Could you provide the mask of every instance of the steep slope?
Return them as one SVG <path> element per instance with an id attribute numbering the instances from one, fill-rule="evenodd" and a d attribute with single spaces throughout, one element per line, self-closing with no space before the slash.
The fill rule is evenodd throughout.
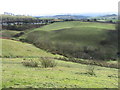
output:
<path id="1" fill-rule="evenodd" d="M 0 39 L 1 37 L 6 38 L 11 38 L 15 35 L 21 32 L 19 31 L 7 30 L 1 30 L 0 33 Z"/>
<path id="2" fill-rule="evenodd" d="M 45 27 L 35 29 L 27 33 L 22 37 L 20 37 L 26 39 L 24 40 L 34 44 L 38 47 L 42 48 L 46 50 L 51 51 L 54 53 L 58 53 L 66 56 L 67 55 L 76 57 L 85 58 L 91 58 L 91 57 L 95 59 L 112 59 L 116 58 L 117 48 L 117 32 L 115 29 L 115 24 L 102 23 L 88 22 L 71 21 L 69 22 L 62 22 L 54 23 L 49 25 L 43 26 Z"/>
<path id="3" fill-rule="evenodd" d="M 6 39 L 1 39 L 2 43 L 2 50 L 1 49 L 0 51 L 2 51 L 2 58 L 3 57 L 44 57 L 42 56 L 49 57 L 54 57 L 56 56 L 52 54 L 47 52 L 35 47 L 36 46 L 34 46 L 30 44 L 24 43 L 17 41 L 10 40 Z"/>

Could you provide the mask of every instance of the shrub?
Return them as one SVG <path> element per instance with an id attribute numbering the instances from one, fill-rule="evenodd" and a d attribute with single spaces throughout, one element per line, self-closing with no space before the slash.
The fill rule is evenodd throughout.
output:
<path id="1" fill-rule="evenodd" d="M 25 60 L 21 63 L 25 66 L 32 67 L 38 67 L 38 62 L 31 60 Z"/>
<path id="2" fill-rule="evenodd" d="M 41 60 L 40 58 L 41 66 L 45 68 L 50 67 L 54 67 L 58 64 L 54 61 L 56 60 L 52 60 L 48 58 L 43 57 L 45 58 L 41 58 Z"/>
<path id="3" fill-rule="evenodd" d="M 95 69 L 93 65 L 88 65 L 87 70 L 87 74 L 91 75 L 95 75 L 94 69 Z"/>

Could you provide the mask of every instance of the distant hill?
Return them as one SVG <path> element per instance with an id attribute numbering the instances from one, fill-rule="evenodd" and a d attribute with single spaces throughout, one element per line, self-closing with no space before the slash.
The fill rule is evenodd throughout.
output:
<path id="1" fill-rule="evenodd" d="M 119 17 L 115 14 L 111 14 L 107 15 L 101 16 L 102 18 L 109 19 L 117 19 Z"/>
<path id="2" fill-rule="evenodd" d="M 117 17 L 117 15 L 115 14 L 111 14 L 109 15 L 105 15 L 101 17 Z"/>
<path id="3" fill-rule="evenodd" d="M 53 16 L 35 16 L 38 18 L 46 18 L 59 19 L 85 19 L 89 17 L 90 16 L 77 15 L 55 15 Z"/>
<path id="4" fill-rule="evenodd" d="M 84 19 L 88 18 L 88 16 L 76 15 L 58 15 L 54 16 L 54 18 L 61 19 Z"/>
<path id="5" fill-rule="evenodd" d="M 103 15 L 94 17 L 90 17 L 90 19 L 94 19 L 95 18 L 99 21 L 105 22 L 104 21 L 106 22 L 107 21 L 117 22 L 118 18 L 118 15 L 116 14 L 105 14 L 107 15 Z"/>
<path id="6" fill-rule="evenodd" d="M 114 18 L 115 17 L 116 19 L 117 15 L 118 14 L 112 13 L 113 14 L 109 13 L 88 13 L 84 14 L 61 14 L 55 15 L 49 16 L 51 15 L 43 16 L 33 16 L 39 18 L 43 18 L 56 19 L 86 19 L 96 17 L 113 17 Z"/>

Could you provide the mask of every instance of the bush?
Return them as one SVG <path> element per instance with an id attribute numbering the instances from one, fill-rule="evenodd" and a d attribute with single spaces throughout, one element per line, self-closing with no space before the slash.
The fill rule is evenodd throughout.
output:
<path id="1" fill-rule="evenodd" d="M 41 66 L 45 68 L 50 67 L 54 67 L 58 64 L 54 61 L 56 60 L 52 60 L 48 58 L 43 57 L 45 58 L 41 58 L 41 60 L 40 58 Z"/>
<path id="2" fill-rule="evenodd" d="M 91 75 L 95 75 L 94 69 L 95 69 L 93 65 L 88 65 L 87 69 L 88 67 L 87 72 L 87 74 Z"/>
<path id="3" fill-rule="evenodd" d="M 25 66 L 32 67 L 38 67 L 38 62 L 31 60 L 26 60 L 21 63 Z"/>

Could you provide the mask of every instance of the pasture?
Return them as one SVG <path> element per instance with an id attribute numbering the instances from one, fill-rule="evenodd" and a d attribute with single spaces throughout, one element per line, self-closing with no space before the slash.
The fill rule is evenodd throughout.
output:
<path id="1" fill-rule="evenodd" d="M 23 66 L 21 62 L 22 62 L 24 58 L 3 58 L 2 63 L 3 63 L 2 66 L 2 87 L 5 88 L 118 88 L 118 69 L 101 67 L 97 66 L 92 66 L 95 68 L 94 71 L 95 75 L 90 75 L 88 72 L 88 71 L 91 66 L 82 64 L 78 64 L 70 62 L 60 61 L 56 60 L 57 64 L 57 66 L 52 68 L 31 67 L 27 67 Z M 34 60 L 39 60 L 39 58 L 31 58 Z M 29 58 L 26 58 L 26 60 L 29 60 Z"/>
<path id="2" fill-rule="evenodd" d="M 24 34 L 17 37 L 13 37 L 21 32 L 20 31 L 6 30 L 1 31 L 0 33 L 3 33 L 2 38 L 5 37 L 9 38 L 7 39 L 0 39 L 0 47 L 2 47 L 0 51 L 2 51 L 0 57 L 2 57 L 2 61 L 0 58 L 0 62 L 2 62 L 2 88 L 58 88 L 118 88 L 118 69 L 114 67 L 110 68 L 110 66 L 115 65 L 117 66 L 118 59 L 116 54 L 117 52 L 117 32 L 115 29 L 115 24 L 114 24 L 91 22 L 68 21 L 66 22 L 58 22 L 40 27 L 40 28 L 25 30 L 27 31 L 22 31 L 23 33 Z M 53 67 L 44 67 L 43 68 L 41 60 L 42 62 L 44 60 L 48 60 L 55 61 L 56 65 Z M 79 62 L 84 62 L 82 63 L 77 63 L 73 60 L 82 60 Z M 31 65 L 33 65 L 36 64 L 35 68 Z M 24 64 L 27 62 L 28 66 Z M 108 65 L 108 67 L 103 67 L 106 65 Z M 101 68 L 102 64 L 106 64 L 102 66 Z M 90 64 L 91 61 L 93 64 Z M 97 64 L 101 64 L 101 65 L 97 65 Z"/>
<path id="3" fill-rule="evenodd" d="M 80 57 L 78 58 L 89 59 L 90 59 L 91 56 L 94 59 L 116 59 L 117 57 L 116 52 L 117 54 L 117 30 L 115 30 L 115 24 L 102 23 L 90 22 L 83 22 L 75 21 L 71 21 L 69 22 L 59 22 L 44 26 L 43 27 L 31 30 L 19 38 L 21 38 L 30 43 L 31 43 L 40 48 L 42 48 L 49 51 L 54 53 L 54 52 L 58 51 L 60 55 L 61 54 L 65 56 Z M 78 56 L 79 53 L 80 51 L 82 56 Z M 88 53 L 83 52 L 86 50 L 86 48 Z M 92 51 L 93 55 L 91 55 L 91 53 Z M 77 55 L 72 55 L 76 53 Z M 68 52 L 66 51 L 69 50 Z M 72 53 L 69 53 L 70 52 Z"/>
<path id="4" fill-rule="evenodd" d="M 17 34 L 21 32 L 19 31 L 7 30 L 4 30 L 0 31 L 0 39 L 1 37 L 6 38 L 12 38 Z"/>
<path id="5" fill-rule="evenodd" d="M 30 44 L 25 43 L 17 41 L 6 39 L 1 39 L 2 45 L 1 43 L 2 47 L 2 51 L 1 49 L 2 53 L 2 56 L 0 57 L 12 58 L 10 57 L 14 58 L 13 57 L 15 58 L 24 57 L 40 57 L 44 56 L 49 57 L 59 57 L 59 55 L 54 55 L 45 51 L 38 48 Z"/>

